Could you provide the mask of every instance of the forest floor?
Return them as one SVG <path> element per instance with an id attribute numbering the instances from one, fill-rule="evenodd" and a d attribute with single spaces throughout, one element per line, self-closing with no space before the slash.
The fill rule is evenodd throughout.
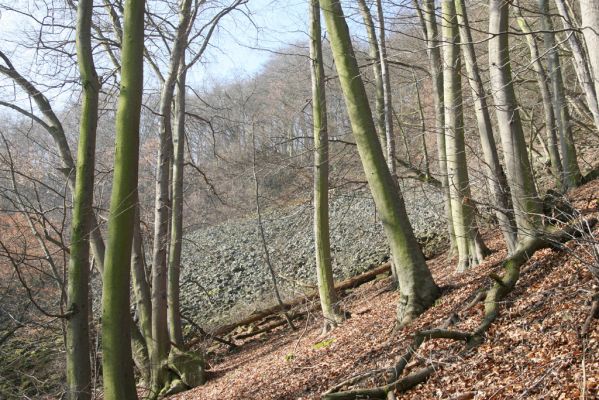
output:
<path id="1" fill-rule="evenodd" d="M 599 320 L 595 319 L 586 338 L 580 336 L 581 327 L 589 314 L 592 294 L 599 290 L 598 284 L 581 261 L 588 255 L 584 244 L 571 241 L 565 251 L 546 249 L 537 252 L 525 266 L 515 289 L 506 299 L 499 317 L 488 331 L 483 344 L 456 358 L 463 346 L 458 342 L 447 340 L 434 340 L 423 345 L 417 356 L 422 360 L 437 360 L 438 369 L 427 381 L 404 393 L 397 393 L 400 399 L 599 399 Z M 390 279 L 379 279 L 363 285 L 342 298 L 342 307 L 353 315 L 349 320 L 326 336 L 321 336 L 321 316 L 315 312 L 295 324 L 300 328 L 294 332 L 285 326 L 249 339 L 231 352 L 224 346 L 210 348 L 208 380 L 207 385 L 173 396 L 172 400 L 253 399 L 316 399 L 329 388 L 355 375 L 371 370 L 393 366 L 409 345 L 416 330 L 439 327 L 455 310 L 468 303 L 476 291 L 490 285 L 489 273 L 501 274 L 500 262 L 507 256 L 500 234 L 496 232 L 486 232 L 485 240 L 494 253 L 479 267 L 460 274 L 455 272 L 455 262 L 444 253 L 428 262 L 438 284 L 444 289 L 442 297 L 409 328 L 392 335 L 399 293 L 387 290 Z M 599 179 L 573 191 L 570 196 L 577 209 L 593 210 L 584 217 L 598 216 Z M 483 304 L 479 303 L 462 314 L 452 329 L 467 331 L 477 326 L 483 314 Z"/>

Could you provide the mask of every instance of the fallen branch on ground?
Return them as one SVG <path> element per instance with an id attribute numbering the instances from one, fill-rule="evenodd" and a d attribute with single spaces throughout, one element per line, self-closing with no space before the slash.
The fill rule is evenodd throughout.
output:
<path id="1" fill-rule="evenodd" d="M 385 385 L 373 388 L 342 391 L 337 391 L 346 386 L 354 385 L 372 375 L 362 375 L 366 378 L 357 380 L 355 377 L 339 384 L 322 395 L 322 400 L 352 400 L 360 398 L 379 399 L 386 399 L 388 394 L 395 391 L 402 392 L 426 380 L 434 371 L 433 365 L 423 368 L 402 378 L 400 376 L 414 355 L 424 342 L 434 339 L 450 339 L 465 342 L 465 350 L 475 347 L 482 343 L 485 333 L 498 316 L 501 302 L 514 288 L 520 276 L 520 268 L 538 251 L 545 248 L 554 248 L 582 234 L 577 224 L 567 226 L 561 230 L 554 230 L 521 242 L 516 251 L 501 264 L 505 272 L 503 276 L 492 276 L 494 283 L 484 296 L 485 311 L 483 319 L 477 328 L 472 332 L 451 331 L 446 329 L 437 329 L 415 332 L 412 344 L 394 367 L 383 371 L 391 377 L 392 382 Z M 598 222 L 595 218 L 585 221 L 586 227 L 592 227 Z M 477 301 L 483 297 L 478 294 L 473 298 Z M 471 306 L 473 300 L 467 307 Z M 451 319 L 447 319 L 445 324 Z"/>

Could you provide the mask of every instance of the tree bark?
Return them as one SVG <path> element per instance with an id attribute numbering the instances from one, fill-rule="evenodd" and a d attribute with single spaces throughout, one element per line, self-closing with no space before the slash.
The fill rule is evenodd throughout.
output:
<path id="1" fill-rule="evenodd" d="M 479 237 L 478 229 L 476 225 L 475 214 L 470 188 L 465 148 L 461 77 L 461 63 L 458 44 L 459 36 L 454 0 L 442 0 L 442 19 L 444 71 L 444 98 L 445 112 L 447 165 L 453 223 L 458 251 L 458 262 L 457 271 L 462 272 L 473 266 L 477 266 L 486 256 L 486 248 Z"/>
<path id="2" fill-rule="evenodd" d="M 553 25 L 549 11 L 548 0 L 538 0 L 540 11 L 541 27 L 542 25 L 545 48 L 547 52 L 548 71 L 552 88 L 554 113 L 556 118 L 560 143 L 562 159 L 562 181 L 565 190 L 575 187 L 579 184 L 582 177 L 577 161 L 576 150 L 574 143 L 569 112 L 567 102 L 565 97 L 563 80 L 561 66 L 555 36 Z"/>
<path id="3" fill-rule="evenodd" d="M 389 241 L 393 260 L 398 269 L 398 277 L 401 294 L 400 304 L 398 308 L 398 321 L 401 326 L 407 324 L 429 307 L 439 295 L 439 289 L 435 283 L 425 261 L 408 220 L 404 202 L 399 188 L 386 163 L 380 143 L 377 138 L 372 114 L 351 41 L 349 31 L 340 2 L 335 0 L 321 0 L 320 4 L 323 11 L 330 38 L 332 50 L 354 136 L 366 176 L 384 227 L 385 232 Z"/>
<path id="4" fill-rule="evenodd" d="M 318 0 L 311 0 L 310 7 L 310 45 L 312 92 L 312 107 L 314 146 L 314 236 L 318 287 L 320 300 L 324 321 L 324 333 L 334 327 L 343 319 L 338 312 L 337 297 L 334 286 L 330 247 L 329 214 L 329 154 L 325 81 L 322 50 L 320 12 Z M 359 1 L 362 8 L 363 1 Z"/>
<path id="5" fill-rule="evenodd" d="M 579 0 L 582 19 L 582 29 L 586 44 L 588 57 L 590 62 L 590 68 L 593 80 L 594 81 L 595 93 L 599 95 L 599 3 L 595 0 Z"/>
<path id="6" fill-rule="evenodd" d="M 93 7 L 93 0 L 82 0 L 78 3 L 76 37 L 77 59 L 83 87 L 83 98 L 80 127 L 75 188 L 73 195 L 73 206 L 70 255 L 68 267 L 68 281 L 67 292 L 68 310 L 71 314 L 67 321 L 67 359 L 68 398 L 72 400 L 84 400 L 91 399 L 91 374 L 90 351 L 89 318 L 90 310 L 89 297 L 90 243 L 89 245 L 90 225 L 93 214 L 93 200 L 96 140 L 100 83 L 94 65 L 91 40 L 91 26 Z"/>
<path id="7" fill-rule="evenodd" d="M 599 107 L 596 90 L 584 49 L 580 41 L 576 31 L 577 27 L 575 27 L 573 22 L 574 18 L 564 0 L 554 0 L 562 19 L 563 28 L 571 30 L 567 35 L 574 61 L 574 65 L 579 83 L 584 91 L 588 107 L 592 115 L 596 128 L 599 129 Z"/>
<path id="8" fill-rule="evenodd" d="M 170 341 L 181 349 L 184 345 L 182 330 L 180 308 L 179 287 L 183 229 L 183 183 L 184 161 L 185 127 L 186 97 L 186 84 L 185 55 L 182 54 L 180 73 L 177 81 L 176 110 L 176 134 L 173 139 L 174 150 L 172 177 L 172 213 L 167 292 L 168 300 L 168 325 Z"/>
<path id="9" fill-rule="evenodd" d="M 102 309 L 102 319 L 104 400 L 130 400 L 137 399 L 131 354 L 130 319 L 130 302 L 129 298 L 131 269 L 130 264 L 135 216 L 135 196 L 131 196 L 137 189 L 139 146 L 139 129 L 143 87 L 143 53 L 145 0 L 129 0 L 124 3 L 124 27 L 122 49 L 121 87 L 116 118 L 116 144 L 114 173 L 109 222 L 109 238 L 104 271 Z"/>
<path id="10" fill-rule="evenodd" d="M 445 212 L 448 228 L 448 234 L 450 241 L 450 253 L 454 254 L 457 250 L 455 234 L 453 224 L 447 169 L 446 143 L 445 128 L 445 115 L 442 62 L 440 50 L 439 36 L 436 19 L 434 0 L 424 0 L 422 12 L 420 12 L 420 7 L 417 0 L 412 1 L 416 9 L 419 10 L 419 15 L 423 31 L 426 36 L 427 50 L 432 80 L 433 97 L 435 112 L 437 147 L 437 154 L 439 165 L 439 174 L 442 185 L 444 200 Z"/>
<path id="11" fill-rule="evenodd" d="M 537 235 L 541 225 L 542 206 L 536 191 L 527 154 L 527 149 L 521 122 L 518 103 L 514 91 L 510 60 L 508 36 L 508 8 L 509 4 L 507 0 L 489 0 L 489 61 L 491 82 L 500 136 L 505 160 L 507 177 L 510 187 L 516 222 L 518 229 L 518 242 L 528 237 Z"/>
<path id="12" fill-rule="evenodd" d="M 547 140 L 547 148 L 550 161 L 552 174 L 555 178 L 557 187 L 561 189 L 563 184 L 562 181 L 562 164 L 559 152 L 558 143 L 556 122 L 551 94 L 548 84 L 549 80 L 542 64 L 537 44 L 529 26 L 518 8 L 518 15 L 517 20 L 521 30 L 525 33 L 531 57 L 531 63 L 536 74 L 539 88 L 542 97 L 545 120 L 545 125 Z"/>
<path id="13" fill-rule="evenodd" d="M 385 121 L 384 92 L 381 67 L 381 60 L 377 36 L 371 12 L 366 3 L 366 0 L 358 0 L 358 4 L 366 29 L 369 45 L 369 56 L 372 61 L 375 89 L 375 121 L 378 135 L 383 147 L 386 147 Z"/>
<path id="14" fill-rule="evenodd" d="M 464 60 L 470 85 L 472 89 L 472 94 L 480 139 L 485 163 L 484 168 L 487 181 L 495 205 L 498 209 L 495 213 L 509 253 L 514 251 L 517 243 L 515 222 L 511 207 L 509 188 L 505 174 L 499 158 L 495 141 L 491 119 L 487 102 L 487 96 L 479 70 L 464 0 L 455 0 L 456 14 L 460 32 L 460 39 L 464 55 Z"/>

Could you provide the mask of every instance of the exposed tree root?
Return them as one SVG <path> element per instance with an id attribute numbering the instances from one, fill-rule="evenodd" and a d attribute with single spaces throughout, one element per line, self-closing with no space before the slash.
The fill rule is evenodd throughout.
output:
<path id="1" fill-rule="evenodd" d="M 527 262 L 536 251 L 546 248 L 553 248 L 581 235 L 577 225 L 570 225 L 559 231 L 551 227 L 543 236 L 537 236 L 521 242 L 515 252 L 502 263 L 505 272 L 502 277 L 494 275 L 489 277 L 495 282 L 486 293 L 482 292 L 475 295 L 473 300 L 467 305 L 466 310 L 484 298 L 485 310 L 483 319 L 477 328 L 472 332 L 466 332 L 454 331 L 446 329 L 456 317 L 456 312 L 444 322 L 444 328 L 420 331 L 415 333 L 412 343 L 404 354 L 393 368 L 366 373 L 348 380 L 337 385 L 322 395 L 322 399 L 327 400 L 339 399 L 350 400 L 361 398 L 380 399 L 386 399 L 389 392 L 402 392 L 426 380 L 434 371 L 433 366 L 428 366 L 406 376 L 401 377 L 406 367 L 422 344 L 429 340 L 436 339 L 451 339 L 465 343 L 464 351 L 477 346 L 483 342 L 485 333 L 498 316 L 501 302 L 514 288 L 519 278 L 521 266 Z M 353 386 L 367 379 L 381 374 L 385 375 L 390 383 L 375 388 L 338 391 L 344 387 Z M 587 226 L 593 226 L 598 222 L 595 218 L 585 222 Z M 594 305 L 599 301 L 595 299 Z"/>

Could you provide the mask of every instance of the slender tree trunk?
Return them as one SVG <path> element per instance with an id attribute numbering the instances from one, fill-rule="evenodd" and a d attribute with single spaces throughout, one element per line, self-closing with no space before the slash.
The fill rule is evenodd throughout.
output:
<path id="1" fill-rule="evenodd" d="M 451 207 L 459 259 L 457 269 L 461 272 L 480 263 L 486 255 L 486 249 L 479 238 L 475 217 L 475 212 L 470 189 L 465 148 L 461 75 L 461 63 L 458 44 L 459 36 L 454 0 L 442 0 L 442 25 L 444 48 L 444 93 L 448 176 L 451 199 Z"/>
<path id="2" fill-rule="evenodd" d="M 315 150 L 314 157 L 314 235 L 317 276 L 320 301 L 324 319 L 324 327 L 322 331 L 326 332 L 333 328 L 341 321 L 341 317 L 337 310 L 337 297 L 335 292 L 330 249 L 328 192 L 329 188 L 329 159 L 326 97 L 325 92 L 325 81 L 322 52 L 320 12 L 318 0 L 311 0 L 310 9 L 310 46 L 312 89 L 312 106 L 314 145 Z"/>
<path id="3" fill-rule="evenodd" d="M 581 178 L 581 173 L 578 166 L 575 146 L 572 133 L 570 117 L 564 91 L 563 79 L 557 45 L 555 39 L 555 35 L 553 25 L 549 11 L 548 0 L 538 0 L 545 47 L 548 54 L 548 71 L 552 87 L 553 103 L 561 148 L 563 176 L 562 182 L 565 189 L 576 187 L 579 183 Z"/>
<path id="4" fill-rule="evenodd" d="M 393 106 L 389 71 L 387 57 L 386 41 L 385 20 L 382 4 L 382 0 L 376 0 L 378 20 L 379 20 L 379 50 L 381 69 L 381 76 L 383 87 L 383 105 L 385 126 L 386 148 L 386 159 L 391 174 L 397 181 L 396 162 L 396 151 L 394 131 L 393 120 Z"/>
<path id="5" fill-rule="evenodd" d="M 496 113 L 506 167 L 508 182 L 510 186 L 518 233 L 519 242 L 531 236 L 536 236 L 541 226 L 542 206 L 536 191 L 527 154 L 527 148 L 521 122 L 518 103 L 514 91 L 510 60 L 508 33 L 508 0 L 489 0 L 489 60 L 491 84 L 496 109 Z"/>
<path id="6" fill-rule="evenodd" d="M 420 12 L 420 7 L 417 0 L 413 0 L 415 7 L 419 12 L 424 33 L 426 37 L 427 49 L 432 79 L 433 98 L 435 110 L 437 144 L 437 148 L 440 180 L 442 184 L 446 217 L 450 242 L 450 253 L 454 254 L 457 250 L 453 222 L 449 189 L 447 169 L 445 126 L 445 111 L 443 93 L 443 76 L 442 63 L 436 17 L 434 0 L 424 0 L 422 12 Z"/>
<path id="7" fill-rule="evenodd" d="M 132 254 L 131 258 L 132 272 L 132 284 L 139 326 L 132 327 L 132 342 L 134 353 L 138 355 L 134 359 L 145 383 L 149 385 L 151 378 L 151 370 L 149 360 L 149 356 L 153 343 L 152 338 L 151 321 L 152 323 L 151 290 L 146 272 L 145 253 L 143 247 L 143 241 L 140 228 L 140 213 L 138 192 L 135 200 L 136 208 L 135 213 Z M 135 325 L 135 320 L 130 322 Z"/>
<path id="8" fill-rule="evenodd" d="M 91 41 L 91 26 L 93 7 L 93 0 L 80 0 L 78 4 L 76 41 L 78 65 L 82 81 L 83 93 L 77 163 L 76 183 L 73 198 L 73 208 L 70 258 L 68 268 L 68 286 L 67 290 L 68 312 L 71 314 L 67 321 L 67 365 L 68 397 L 72 400 L 82 400 L 91 399 L 91 374 L 90 351 L 89 320 L 90 309 L 89 296 L 90 245 L 89 241 L 90 225 L 93 214 L 93 201 L 96 137 L 98 117 L 98 108 L 100 84 L 95 69 Z"/>
<path id="9" fill-rule="evenodd" d="M 152 368 L 152 389 L 154 393 L 159 393 L 167 382 L 167 378 L 164 363 L 168 356 L 170 345 L 168 326 L 167 303 L 168 255 L 168 231 L 170 223 L 171 200 L 169 192 L 172 156 L 173 152 L 172 129 L 172 106 L 176 82 L 182 57 L 187 45 L 189 20 L 190 22 L 192 0 L 181 0 L 179 12 L 179 24 L 176 31 L 176 36 L 171 52 L 169 69 L 162 86 L 159 111 L 160 115 L 160 144 L 157 162 L 154 230 L 154 239 L 152 273 L 152 339 L 154 343 L 151 347 L 150 357 Z"/>
<path id="10" fill-rule="evenodd" d="M 398 309 L 398 321 L 400 326 L 407 324 L 431 305 L 439 295 L 439 289 L 435 283 L 425 261 L 409 222 L 400 190 L 385 161 L 381 145 L 375 133 L 376 131 L 364 85 L 360 75 L 348 28 L 340 2 L 335 0 L 321 0 L 320 4 L 324 14 L 335 62 L 357 146 L 366 176 L 389 242 L 394 263 L 397 267 L 401 297 Z"/>
<path id="11" fill-rule="evenodd" d="M 574 18 L 564 0 L 554 0 L 562 19 L 563 28 L 571 30 L 567 35 L 574 61 L 574 65 L 579 82 L 584 91 L 588 107 L 593 117 L 596 128 L 599 129 L 599 107 L 596 90 L 594 84 L 589 65 L 587 61 L 585 52 L 577 34 L 575 31 L 577 27 L 574 26 Z"/>
<path id="12" fill-rule="evenodd" d="M 373 73 L 375 81 L 375 121 L 378 135 L 383 147 L 386 147 L 384 93 L 381 65 L 381 60 L 378 41 L 376 31 L 371 12 L 366 3 L 366 0 L 358 0 L 358 4 L 366 29 L 369 45 L 369 56 L 373 64 Z"/>
<path id="13" fill-rule="evenodd" d="M 480 139 L 485 163 L 484 167 L 486 179 L 491 192 L 495 207 L 497 207 L 496 216 L 509 252 L 515 251 L 517 242 L 514 218 L 509 197 L 510 193 L 505 174 L 499 158 L 495 141 L 492 124 L 487 102 L 487 96 L 479 70 L 470 29 L 468 17 L 464 0 L 455 0 L 456 11 L 465 63 L 472 94 Z"/>
<path id="14" fill-rule="evenodd" d="M 537 76 L 537 80 L 542 98 L 545 117 L 546 133 L 548 146 L 547 148 L 551 165 L 551 171 L 556 180 L 556 186 L 561 189 L 562 187 L 562 165 L 559 151 L 556 122 L 551 95 L 548 82 L 549 80 L 542 65 L 537 45 L 534 37 L 527 22 L 521 14 L 518 6 L 518 23 L 522 32 L 526 34 L 526 38 L 531 56 L 531 62 L 534 70 Z"/>
<path id="15" fill-rule="evenodd" d="M 181 349 L 184 345 L 183 338 L 180 311 L 179 286 L 181 262 L 183 215 L 183 188 L 184 148 L 185 140 L 186 84 L 185 55 L 182 54 L 180 73 L 177 82 L 176 111 L 176 134 L 173 139 L 174 145 L 172 192 L 172 211 L 169 265 L 168 272 L 168 325 L 170 341 Z"/>
<path id="16" fill-rule="evenodd" d="M 599 3 L 595 0 L 579 0 L 582 19 L 582 28 L 586 44 L 588 57 L 590 62 L 590 68 L 593 80 L 594 82 L 595 92 L 599 97 Z"/>
<path id="17" fill-rule="evenodd" d="M 131 271 L 130 264 L 135 216 L 135 193 L 137 189 L 139 146 L 139 130 L 141 106 L 143 90 L 143 53 L 145 0 L 127 0 L 124 4 L 124 31 L 121 56 L 122 62 L 120 91 L 116 119 L 116 144 L 114 173 L 109 222 L 109 237 L 104 270 L 103 288 L 102 327 L 104 396 L 104 400 L 130 400 L 137 399 L 131 353 L 129 288 Z"/>
<path id="18" fill-rule="evenodd" d="M 423 170 L 426 180 L 430 180 L 431 176 L 430 171 L 430 165 L 427 146 L 426 139 L 426 125 L 424 113 L 424 108 L 422 102 L 418 80 L 416 75 L 414 69 L 412 69 L 412 74 L 417 98 L 417 102 L 420 122 L 421 132 L 421 144 L 422 148 L 423 158 L 424 165 Z"/>

